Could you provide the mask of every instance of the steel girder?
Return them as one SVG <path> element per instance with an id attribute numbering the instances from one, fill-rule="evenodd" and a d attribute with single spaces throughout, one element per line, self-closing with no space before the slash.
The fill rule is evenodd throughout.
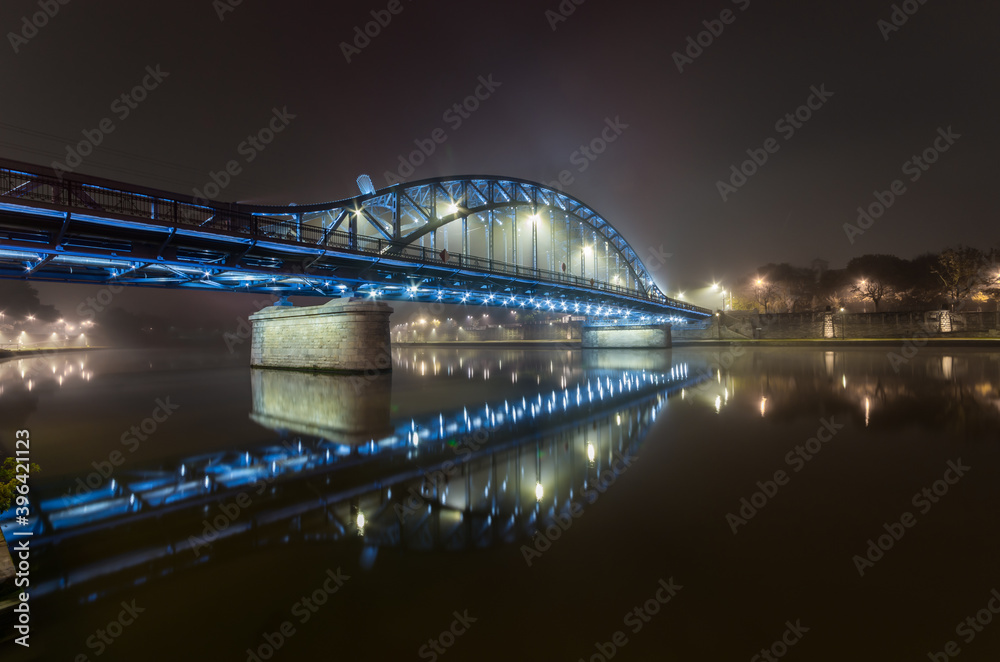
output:
<path id="1" fill-rule="evenodd" d="M 463 302 L 480 293 L 483 304 L 524 296 L 623 312 L 642 311 L 688 319 L 705 319 L 711 312 L 663 296 L 633 250 L 613 226 L 578 199 L 529 181 L 494 177 L 441 178 L 404 184 L 333 203 L 280 207 L 210 203 L 190 197 L 83 176 L 62 177 L 43 167 L 0 160 L 0 276 L 32 279 L 330 296 L 362 290 L 390 298 Z M 557 243 L 555 222 L 550 222 L 550 266 L 558 249 L 567 256 L 575 239 L 571 229 L 579 230 L 580 243 L 605 241 L 605 274 L 610 274 L 611 255 L 626 274 L 624 285 L 538 268 L 538 228 L 532 222 L 530 266 L 517 259 L 517 233 L 512 231 L 513 262 L 494 259 L 494 242 L 504 214 L 515 226 L 523 209 L 562 216 L 566 224 L 565 241 Z M 461 251 L 440 254 L 434 238 L 450 229 L 461 233 Z M 485 232 L 485 250 L 475 251 L 470 240 L 470 219 L 479 219 Z"/>

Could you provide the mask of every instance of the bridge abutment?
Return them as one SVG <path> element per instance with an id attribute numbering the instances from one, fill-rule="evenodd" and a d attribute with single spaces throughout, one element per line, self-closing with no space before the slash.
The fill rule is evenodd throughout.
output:
<path id="1" fill-rule="evenodd" d="M 652 324 L 650 325 L 633 325 L 617 327 L 613 326 L 590 326 L 584 325 L 582 331 L 582 349 L 663 349 L 671 347 L 671 324 Z"/>
<path id="2" fill-rule="evenodd" d="M 334 372 L 374 374 L 391 371 L 390 336 L 389 317 L 393 309 L 386 304 L 352 297 L 344 299 L 335 299 L 323 305 L 304 307 L 270 306 L 249 317 L 252 327 L 251 362 L 252 367 Z"/>

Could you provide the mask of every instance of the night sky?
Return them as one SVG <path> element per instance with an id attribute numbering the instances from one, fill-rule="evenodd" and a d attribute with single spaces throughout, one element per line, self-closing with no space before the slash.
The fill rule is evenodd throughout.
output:
<path id="1" fill-rule="evenodd" d="M 301 204 L 355 196 L 357 175 L 367 172 L 378 187 L 439 127 L 447 137 L 404 180 L 463 174 L 503 175 L 550 183 L 563 178 L 565 191 L 584 200 L 622 231 L 666 293 L 734 279 L 769 261 L 807 265 L 819 257 L 838 268 L 858 254 L 891 252 L 904 258 L 962 243 L 985 248 L 997 245 L 998 55 L 999 4 L 987 0 L 880 2 L 853 0 L 818 3 L 753 0 L 629 3 L 600 0 L 549 2 L 240 2 L 68 2 L 38 30 L 24 28 L 23 18 L 41 10 L 34 0 L 6 0 L 0 7 L 5 44 L 0 48 L 0 155 L 43 165 L 66 161 L 68 148 L 108 117 L 115 127 L 75 171 L 191 195 L 234 158 L 243 169 L 216 199 Z M 249 307 L 243 295 L 138 291 L 121 294 L 116 302 L 135 310 L 228 317 Z M 897 179 L 905 188 L 882 215 L 851 242 L 844 228 Z M 278 110 L 288 125 L 248 163 L 243 141 L 266 125 Z M 92 290 L 84 286 L 40 285 L 43 300 L 71 310 Z M 736 189 L 720 192 L 749 151 L 768 159 Z M 164 74 L 144 99 L 130 108 L 119 98 L 158 69 Z M 925 170 L 905 163 L 934 145 L 940 131 L 951 136 Z M 376 11 L 387 23 L 357 49 L 352 43 Z M 465 118 L 450 109 L 478 90 L 483 98 Z M 591 159 L 579 150 L 603 134 L 615 138 Z M 811 100 L 810 117 L 796 126 L 783 118 Z"/>

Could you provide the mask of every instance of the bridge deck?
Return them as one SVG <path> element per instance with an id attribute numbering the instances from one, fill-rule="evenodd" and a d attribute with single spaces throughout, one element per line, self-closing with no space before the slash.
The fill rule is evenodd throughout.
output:
<path id="1" fill-rule="evenodd" d="M 611 256 L 620 268 L 611 283 L 567 272 L 565 261 L 557 272 L 537 265 L 537 228 L 532 224 L 532 265 L 495 259 L 492 241 L 487 255 L 436 249 L 434 238 L 448 224 L 462 224 L 464 247 L 469 248 L 467 218 L 488 215 L 491 225 L 498 202 L 460 209 L 452 204 L 445 214 L 429 215 L 423 225 L 434 224 L 438 229 L 417 228 L 409 231 L 397 208 L 391 229 L 376 217 L 391 195 L 397 207 L 413 193 L 401 185 L 377 198 L 370 195 L 320 206 L 273 208 L 208 203 L 186 196 L 80 176 L 62 177 L 41 167 L 0 160 L 0 277 L 131 286 L 208 289 L 290 295 L 331 297 L 358 291 L 374 298 L 531 307 L 638 319 L 646 314 L 666 319 L 704 319 L 711 312 L 664 296 L 651 284 L 646 288 L 635 276 L 646 272 L 620 236 L 591 216 L 587 228 L 598 227 L 605 243 L 605 276 L 612 277 Z M 558 246 L 553 223 L 551 255 L 559 248 L 565 256 L 578 247 L 567 233 L 567 246 Z M 358 227 L 357 219 L 368 219 L 377 236 L 366 235 Z M 517 237 L 517 206 L 528 203 L 513 200 L 513 237 Z M 599 261 L 595 255 L 591 268 L 600 276 Z M 439 181 L 412 186 L 441 187 Z M 512 239 L 511 249 L 516 257 L 518 239 Z M 550 203 L 566 203 L 550 196 Z M 586 258 L 580 255 L 581 272 Z"/>

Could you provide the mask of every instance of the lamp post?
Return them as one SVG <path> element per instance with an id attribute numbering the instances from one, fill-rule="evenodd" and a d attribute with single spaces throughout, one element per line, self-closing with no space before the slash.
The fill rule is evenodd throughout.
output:
<path id="1" fill-rule="evenodd" d="M 712 289 L 720 292 L 722 299 L 722 310 L 725 311 L 726 309 L 725 302 L 725 298 L 726 292 L 725 288 L 718 283 L 713 283 Z"/>
<path id="2" fill-rule="evenodd" d="M 766 301 L 761 301 L 763 294 L 763 279 L 757 277 L 755 284 L 754 293 L 758 303 L 762 303 L 764 307 L 764 313 L 767 314 L 767 305 Z"/>

